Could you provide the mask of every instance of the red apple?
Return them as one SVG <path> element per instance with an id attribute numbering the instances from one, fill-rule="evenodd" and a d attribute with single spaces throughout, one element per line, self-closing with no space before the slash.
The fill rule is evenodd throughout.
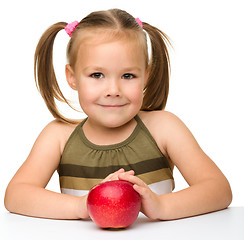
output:
<path id="1" fill-rule="evenodd" d="M 133 184 L 129 182 L 121 180 L 117 180 L 113 181 L 110 181 L 98 184 L 93 187 L 88 194 L 87 203 L 88 212 L 91 218 L 96 224 L 102 228 L 125 228 L 132 224 L 137 219 L 141 206 L 141 200 L 140 196 L 133 188 Z"/>

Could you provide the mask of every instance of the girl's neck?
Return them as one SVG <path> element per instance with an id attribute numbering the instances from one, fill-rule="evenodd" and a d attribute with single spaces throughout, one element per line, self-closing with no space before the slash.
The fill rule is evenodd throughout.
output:
<path id="1" fill-rule="evenodd" d="M 86 122 L 84 123 L 83 127 L 83 131 L 87 139 L 94 144 L 99 145 L 109 145 L 116 144 L 122 142 L 128 138 L 131 135 L 135 128 L 137 124 L 136 120 L 134 118 L 125 124 L 119 127 L 113 128 L 107 128 L 102 126 L 94 125 L 88 118 Z"/>

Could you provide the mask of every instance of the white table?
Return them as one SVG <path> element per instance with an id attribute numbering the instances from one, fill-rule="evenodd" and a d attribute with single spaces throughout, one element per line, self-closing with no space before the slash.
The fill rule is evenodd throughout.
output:
<path id="1" fill-rule="evenodd" d="M 140 214 L 136 222 L 128 228 L 123 230 L 104 230 L 99 228 L 90 220 L 55 220 L 35 218 L 18 215 L 5 212 L 0 215 L 0 239 L 3 240 L 23 240 L 53 239 L 62 240 L 62 239 L 69 240 L 78 239 L 83 240 L 110 239 L 117 240 L 121 239 L 126 240 L 136 239 L 140 240 L 145 239 L 162 239 L 166 240 L 175 239 L 199 240 L 203 239 L 238 240 L 244 240 L 244 207 L 232 207 L 225 210 L 199 216 L 183 219 L 171 221 L 153 221 Z"/>

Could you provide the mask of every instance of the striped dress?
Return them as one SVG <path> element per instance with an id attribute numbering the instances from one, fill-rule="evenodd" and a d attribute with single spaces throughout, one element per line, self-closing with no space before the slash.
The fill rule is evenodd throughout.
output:
<path id="1" fill-rule="evenodd" d="M 95 145 L 88 140 L 84 134 L 82 127 L 87 119 L 83 120 L 76 128 L 71 135 L 67 142 L 62 155 L 58 169 L 61 192 L 72 195 L 79 196 L 85 195 L 95 185 L 99 183 L 110 174 L 122 168 L 126 171 L 131 170 L 135 170 L 135 175 L 141 179 L 157 194 L 162 194 L 172 192 L 174 184 L 172 169 L 166 158 L 159 149 L 155 141 L 146 127 L 138 116 L 136 116 L 137 125 L 131 135 L 124 141 L 120 143 L 111 145 Z"/>

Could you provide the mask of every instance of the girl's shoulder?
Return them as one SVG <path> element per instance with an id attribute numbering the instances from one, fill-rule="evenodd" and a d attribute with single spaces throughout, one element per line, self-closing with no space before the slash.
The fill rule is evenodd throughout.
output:
<path id="1" fill-rule="evenodd" d="M 170 112 L 162 110 L 157 110 L 159 111 L 149 111 L 151 112 L 141 111 L 139 114 L 139 116 L 145 125 L 148 129 L 152 136 L 154 138 L 163 154 L 167 155 L 167 145 L 169 141 L 169 139 L 176 138 L 178 134 L 180 134 L 185 131 L 186 127 L 184 124 L 177 116 Z"/>
<path id="2" fill-rule="evenodd" d="M 70 136 L 75 129 L 82 120 L 78 121 L 74 124 L 62 122 L 58 120 L 54 120 L 52 121 L 46 125 L 47 126 L 43 129 L 41 134 L 48 137 L 50 139 L 55 139 L 55 141 L 59 142 L 60 150 L 62 152 Z"/>
<path id="3" fill-rule="evenodd" d="M 162 122 L 166 124 L 166 122 L 169 123 L 173 120 L 179 120 L 179 118 L 175 115 L 172 113 L 168 111 L 162 110 L 157 110 L 153 111 L 140 111 L 139 115 L 142 120 L 147 124 L 149 124 L 162 123 Z"/>
<path id="4" fill-rule="evenodd" d="M 177 125 L 181 125 L 183 123 L 182 122 L 177 116 L 170 112 L 162 110 L 157 110 L 159 111 L 141 111 L 139 114 L 139 116 L 142 120 L 150 132 L 160 132 L 164 131 L 166 134 L 167 129 L 169 129 L 173 128 Z"/>

